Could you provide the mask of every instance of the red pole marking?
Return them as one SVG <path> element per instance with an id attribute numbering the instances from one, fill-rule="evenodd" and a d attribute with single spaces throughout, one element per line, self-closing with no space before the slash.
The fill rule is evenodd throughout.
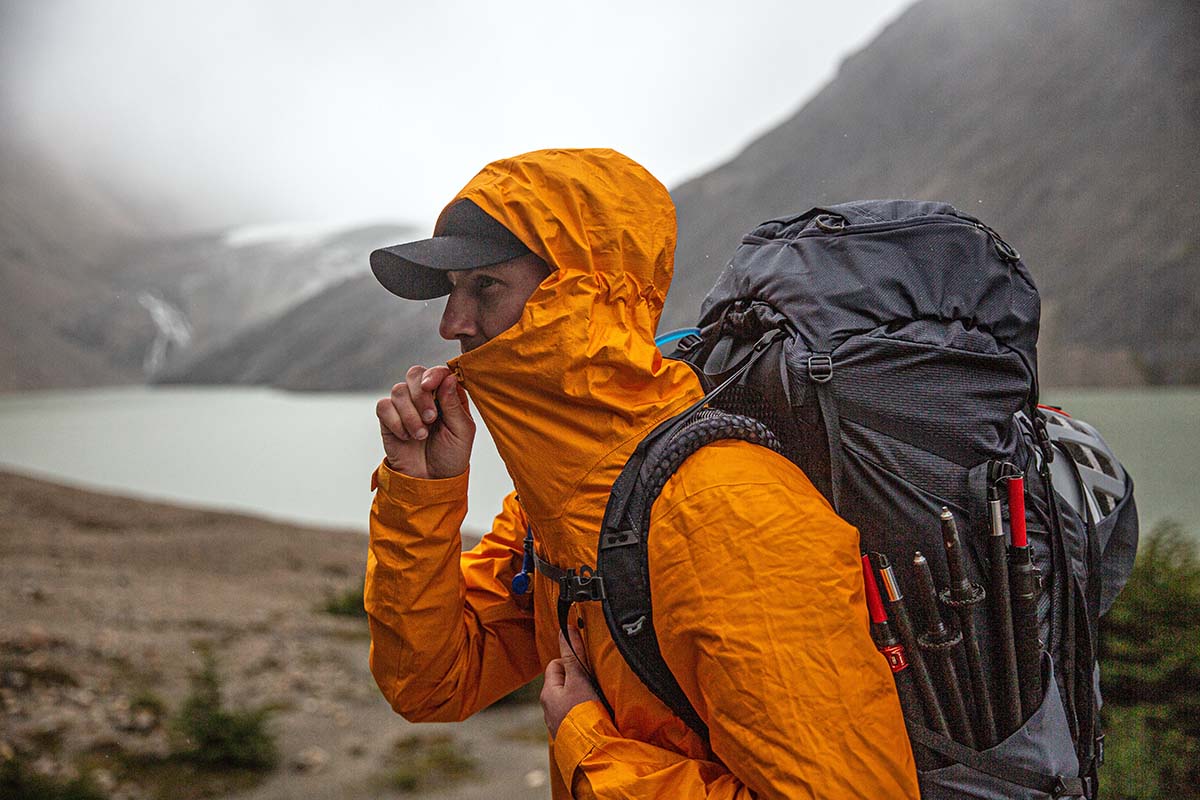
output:
<path id="1" fill-rule="evenodd" d="M 876 581 L 873 574 L 873 569 L 868 555 L 864 554 L 862 558 L 862 564 L 867 603 L 872 623 L 886 623 L 888 618 L 881 599 Z"/>
<path id="2" fill-rule="evenodd" d="M 1037 408 L 1041 408 L 1056 412 L 1070 418 L 1071 414 L 1059 407 L 1039 403 Z"/>
<path id="3" fill-rule="evenodd" d="M 1009 503 L 1011 534 L 1011 542 L 1014 547 L 1028 547 L 1025 515 L 1024 480 L 1021 476 L 1009 479 L 1007 484 Z"/>
<path id="4" fill-rule="evenodd" d="M 885 655 L 892 673 L 897 673 L 908 667 L 908 664 L 903 646 L 901 645 L 893 645 L 880 648 L 880 652 Z"/>

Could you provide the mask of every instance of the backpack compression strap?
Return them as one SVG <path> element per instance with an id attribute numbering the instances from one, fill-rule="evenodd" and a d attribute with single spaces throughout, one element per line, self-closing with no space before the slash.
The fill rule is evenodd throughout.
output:
<path id="1" fill-rule="evenodd" d="M 666 483 L 684 461 L 703 446 L 719 440 L 744 440 L 780 452 L 779 440 L 765 425 L 751 418 L 710 409 L 690 409 L 679 416 L 695 416 L 680 427 L 671 426 L 671 433 L 644 452 L 635 453 L 616 480 L 607 506 L 598 547 L 596 574 L 602 575 L 606 591 L 601 603 L 612 639 L 636 676 L 707 743 L 708 729 L 691 704 L 663 659 L 653 622 L 648 555 L 648 541 L 651 507 Z"/>

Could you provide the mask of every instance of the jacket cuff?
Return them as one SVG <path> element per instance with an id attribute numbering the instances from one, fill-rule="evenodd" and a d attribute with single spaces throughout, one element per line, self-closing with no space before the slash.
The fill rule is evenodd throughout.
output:
<path id="1" fill-rule="evenodd" d="M 381 495 L 398 504 L 426 504 L 452 500 L 462 496 L 468 484 L 469 468 L 460 475 L 439 479 L 424 479 L 414 477 L 392 470 L 384 459 L 372 475 L 371 482 L 372 491 L 379 490 Z"/>
<path id="2" fill-rule="evenodd" d="M 410 476 L 394 471 L 383 461 L 372 475 L 371 486 L 376 493 L 372 508 L 373 517 L 389 527 L 403 528 L 414 514 L 427 513 L 432 510 L 443 516 L 462 515 L 468 485 L 469 469 L 460 475 L 442 479 L 423 479 Z M 461 517 L 453 526 L 456 530 L 461 521 Z"/>
<path id="3" fill-rule="evenodd" d="M 562 721 L 552 741 L 553 758 L 565 785 L 572 788 L 576 770 L 584 759 L 599 745 L 599 740 L 603 738 L 615 738 L 619 735 L 600 700 L 591 700 L 573 707 Z"/>

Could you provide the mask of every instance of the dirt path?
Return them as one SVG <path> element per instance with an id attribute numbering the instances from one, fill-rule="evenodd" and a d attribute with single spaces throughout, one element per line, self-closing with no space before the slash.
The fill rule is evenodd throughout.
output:
<path id="1" fill-rule="evenodd" d="M 361 586 L 367 541 L 357 533 L 301 528 L 238 515 L 188 509 L 82 491 L 0 472 L 0 762 L 20 763 L 27 774 L 85 775 L 110 798 L 224 796 L 267 799 L 414 796 L 458 798 L 548 797 L 544 733 L 537 705 L 505 705 L 458 725 L 410 725 L 392 712 L 376 688 L 367 667 L 368 638 L 365 617 L 329 614 L 321 606 Z M 265 776 L 200 773 L 167 757 L 179 740 L 172 740 L 170 720 L 183 704 L 204 650 L 214 653 L 227 709 L 275 708 L 267 723 L 279 746 L 279 765 Z M 402 793 L 399 787 L 432 777 L 440 760 L 449 771 L 476 772 L 474 779 L 445 788 Z M 431 753 L 401 776 L 395 748 Z"/>

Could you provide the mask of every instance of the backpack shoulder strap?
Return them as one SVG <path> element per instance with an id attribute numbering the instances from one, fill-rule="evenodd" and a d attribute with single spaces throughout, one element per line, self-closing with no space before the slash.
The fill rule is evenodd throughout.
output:
<path id="1" fill-rule="evenodd" d="M 651 508 L 667 481 L 687 458 L 704 446 L 718 440 L 744 440 L 780 451 L 778 439 L 765 425 L 751 418 L 706 408 L 686 410 L 680 417 L 691 416 L 661 441 L 653 443 L 647 450 L 635 452 L 616 480 L 607 505 L 598 546 L 596 572 L 604 577 L 605 595 L 602 601 L 605 618 L 614 643 L 638 679 L 707 743 L 709 729 L 693 707 L 663 659 L 654 627 L 648 558 L 648 542 Z"/>

